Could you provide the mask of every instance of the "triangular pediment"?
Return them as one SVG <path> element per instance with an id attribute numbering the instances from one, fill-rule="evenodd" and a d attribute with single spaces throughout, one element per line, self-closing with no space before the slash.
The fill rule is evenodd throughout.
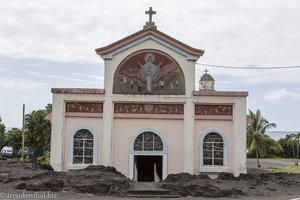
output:
<path id="1" fill-rule="evenodd" d="M 181 42 L 158 30 L 153 28 L 146 28 L 122 39 L 109 45 L 95 50 L 97 54 L 101 56 L 104 60 L 108 59 L 112 59 L 114 55 L 118 54 L 118 53 L 130 48 L 145 41 L 150 39 L 155 41 L 160 44 L 169 48 L 186 57 L 188 61 L 189 60 L 194 60 L 195 62 L 198 58 L 204 54 L 204 50 L 194 48 Z"/>

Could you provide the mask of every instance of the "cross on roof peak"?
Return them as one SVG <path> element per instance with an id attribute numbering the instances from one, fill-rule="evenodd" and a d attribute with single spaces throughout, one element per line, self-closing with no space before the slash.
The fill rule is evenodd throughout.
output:
<path id="1" fill-rule="evenodd" d="M 150 8 L 149 6 L 149 10 L 144 12 L 146 13 L 144 14 L 148 14 L 149 16 L 149 22 L 152 22 L 152 15 L 156 14 L 156 11 L 153 11 L 151 6 Z"/>
<path id="2" fill-rule="evenodd" d="M 206 68 L 204 72 L 207 74 L 209 72 L 208 68 L 207 70 Z"/>
<path id="3" fill-rule="evenodd" d="M 156 15 L 156 11 L 153 10 L 152 7 L 151 8 L 150 6 L 148 11 L 145 11 L 145 14 L 149 15 L 149 20 L 144 27 L 144 29 L 148 28 L 152 28 L 156 29 L 155 22 L 152 21 L 152 17 L 155 13 Z"/>

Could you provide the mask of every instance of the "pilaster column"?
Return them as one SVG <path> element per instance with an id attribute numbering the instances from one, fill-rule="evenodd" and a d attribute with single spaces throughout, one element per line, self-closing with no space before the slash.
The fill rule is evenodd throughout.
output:
<path id="1" fill-rule="evenodd" d="M 247 172 L 247 168 L 246 141 L 246 98 L 244 98 L 240 97 L 235 99 L 234 109 L 233 128 L 233 138 L 232 142 L 233 148 L 233 166 L 234 170 L 233 173 L 236 177 L 237 176 L 241 173 L 245 173 Z"/>
<path id="2" fill-rule="evenodd" d="M 64 171 L 65 158 L 64 157 L 65 154 L 64 149 L 64 140 L 65 136 L 64 135 L 65 131 L 64 130 L 65 118 L 64 113 L 65 109 L 63 95 L 55 94 L 53 94 L 53 101 L 52 113 L 52 117 L 51 138 L 50 159 L 50 163 L 54 171 Z"/>
<path id="3" fill-rule="evenodd" d="M 194 129 L 195 131 L 194 123 L 195 125 L 194 116 L 194 104 L 191 99 L 187 99 L 187 100 L 184 106 L 184 119 L 183 138 L 183 172 L 188 172 L 186 173 L 194 174 Z"/>
<path id="4" fill-rule="evenodd" d="M 103 115 L 103 124 L 102 143 L 102 164 L 105 166 L 111 166 L 113 165 L 112 160 L 113 162 L 113 157 L 112 159 L 113 154 L 112 149 L 113 149 L 112 144 L 112 135 L 113 115 L 113 107 L 112 98 L 110 97 L 106 97 L 104 102 Z"/>

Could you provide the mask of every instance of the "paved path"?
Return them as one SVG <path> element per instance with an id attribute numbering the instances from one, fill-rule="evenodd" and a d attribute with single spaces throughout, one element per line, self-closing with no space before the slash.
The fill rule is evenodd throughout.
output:
<path id="1" fill-rule="evenodd" d="M 267 168 L 272 167 L 283 166 L 292 165 L 294 164 L 294 160 L 292 159 L 260 159 L 260 164 L 262 168 Z M 248 168 L 255 168 L 257 167 L 257 163 L 256 159 L 247 159 L 247 164 Z"/>
<path id="2" fill-rule="evenodd" d="M 252 173 L 254 174 L 259 173 L 266 172 L 266 169 L 268 169 L 280 166 L 294 165 L 294 160 L 292 159 L 260 159 L 260 163 L 261 167 L 259 169 L 257 166 L 257 160 L 255 159 L 247 159 L 247 171 L 248 173 Z M 272 172 L 270 171 L 269 171 L 267 172 Z"/>

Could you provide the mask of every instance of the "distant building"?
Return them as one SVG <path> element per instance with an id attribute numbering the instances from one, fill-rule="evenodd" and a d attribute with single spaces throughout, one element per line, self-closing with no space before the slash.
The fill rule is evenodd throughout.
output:
<path id="1" fill-rule="evenodd" d="M 206 71 L 199 82 L 199 90 L 195 90 L 195 62 L 203 55 L 204 51 L 187 45 L 158 30 L 152 20 L 153 11 L 151 8 L 148 12 L 150 17 L 143 29 L 129 36 L 102 48 L 96 49 L 96 53 L 105 61 L 104 89 L 62 88 L 52 88 L 53 100 L 51 150 L 51 165 L 55 171 L 64 171 L 83 168 L 90 164 L 112 166 L 130 178 L 137 181 L 153 181 L 166 178 L 167 174 L 186 172 L 191 174 L 208 173 L 230 172 L 237 176 L 241 173 L 246 173 L 246 102 L 247 92 L 216 91 L 214 78 Z"/>

